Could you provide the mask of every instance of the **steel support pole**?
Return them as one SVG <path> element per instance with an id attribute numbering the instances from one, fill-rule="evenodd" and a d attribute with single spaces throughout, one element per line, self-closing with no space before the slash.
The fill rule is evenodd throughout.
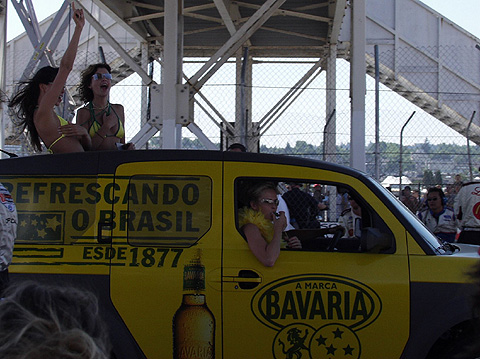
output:
<path id="1" fill-rule="evenodd" d="M 176 124 L 177 110 L 177 80 L 178 54 L 177 50 L 178 42 L 179 18 L 183 9 L 183 1 L 165 1 L 164 32 L 164 68 L 162 73 L 163 77 L 163 117 L 162 140 L 162 148 L 167 149 L 173 149 L 177 148 L 177 128 Z"/>
<path id="2" fill-rule="evenodd" d="M 324 150 L 323 159 L 330 162 L 337 162 L 336 159 L 336 67 L 337 47 L 335 43 L 329 47 L 329 53 L 327 58 L 326 75 L 326 116 L 328 116 L 328 120 L 325 126 L 324 133 Z"/>
<path id="3" fill-rule="evenodd" d="M 350 95 L 351 97 L 351 130 L 350 153 L 350 166 L 359 170 L 365 171 L 365 106 L 366 82 L 366 63 L 365 59 L 366 45 L 366 0 L 353 0 L 352 5 L 352 50 Z"/>

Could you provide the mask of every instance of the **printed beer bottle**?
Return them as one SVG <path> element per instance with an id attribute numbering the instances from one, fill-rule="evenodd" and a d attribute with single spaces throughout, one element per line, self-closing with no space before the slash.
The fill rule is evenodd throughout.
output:
<path id="1" fill-rule="evenodd" d="M 213 359 L 215 356 L 215 318 L 206 303 L 205 292 L 205 268 L 201 261 L 201 253 L 199 249 L 195 256 L 188 264 L 184 266 L 183 281 L 183 295 L 182 304 L 176 312 L 173 318 L 173 359 Z"/>

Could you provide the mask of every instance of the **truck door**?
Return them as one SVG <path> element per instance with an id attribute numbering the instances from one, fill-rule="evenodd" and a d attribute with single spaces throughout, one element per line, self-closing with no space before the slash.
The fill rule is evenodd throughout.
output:
<path id="1" fill-rule="evenodd" d="M 113 218 L 104 222 L 106 227 L 113 226 L 112 246 L 108 256 L 110 260 L 110 286 L 112 302 L 147 358 L 151 359 L 199 357 L 208 358 L 220 356 L 221 330 L 220 274 L 222 209 L 221 162 L 207 161 L 161 161 L 128 163 L 117 167 L 111 199 L 113 206 Z"/>
<path id="2" fill-rule="evenodd" d="M 331 171 L 275 164 L 226 162 L 224 175 L 223 264 L 223 303 L 224 357 L 267 358 L 399 358 L 409 334 L 409 280 L 405 229 L 375 195 L 359 179 Z M 317 238 L 314 246 L 305 244 L 302 250 L 282 250 L 274 267 L 266 268 L 254 257 L 236 225 L 237 208 L 246 202 L 240 203 L 242 187 L 241 183 L 248 183 L 256 180 L 261 181 L 271 180 L 285 186 L 292 182 L 301 182 L 302 191 L 311 191 L 315 183 L 330 191 L 330 206 L 335 207 L 337 193 L 346 188 L 362 205 L 365 231 L 376 234 L 390 241 L 388 247 L 363 249 L 359 238 L 341 238 L 332 248 L 328 248 L 331 238 L 327 235 Z M 317 217 L 321 226 L 334 226 L 337 218 L 326 219 L 325 213 L 319 213 Z"/>

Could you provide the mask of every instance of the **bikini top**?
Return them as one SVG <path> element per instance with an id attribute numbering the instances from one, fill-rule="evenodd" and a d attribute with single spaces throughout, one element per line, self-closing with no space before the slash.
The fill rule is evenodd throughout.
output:
<path id="1" fill-rule="evenodd" d="M 54 153 L 52 149 L 53 145 L 54 145 L 63 138 L 65 137 L 64 133 L 57 138 L 57 139 L 53 141 L 47 149 L 48 153 L 54 154 L 52 153 Z M 57 115 L 58 118 L 60 123 L 60 126 L 68 125 L 69 123 L 68 121 L 61 117 L 62 116 Z"/>
<path id="2" fill-rule="evenodd" d="M 118 127 L 117 132 L 113 135 L 107 135 L 107 137 L 111 137 L 124 138 L 125 134 L 124 127 L 118 115 L 109 102 L 107 108 L 102 110 L 102 112 L 98 115 L 101 116 L 104 112 L 108 117 L 112 111 L 116 115 L 118 122 Z M 92 123 L 90 126 L 88 131 L 92 139 L 94 136 L 101 127 L 101 124 L 97 121 L 94 110 L 92 102 L 88 102 L 88 108 L 90 112 L 90 119 L 93 119 Z"/>

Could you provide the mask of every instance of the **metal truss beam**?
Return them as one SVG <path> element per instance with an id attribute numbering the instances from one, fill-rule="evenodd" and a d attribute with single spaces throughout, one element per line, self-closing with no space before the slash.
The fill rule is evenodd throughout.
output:
<path id="1" fill-rule="evenodd" d="M 286 0 L 267 0 L 243 26 L 221 47 L 189 81 L 191 85 L 196 91 L 200 89 L 213 75 L 242 45 L 250 36 L 268 20 L 275 11 L 277 11 Z"/>
<path id="2" fill-rule="evenodd" d="M 258 123 L 259 127 L 260 135 L 261 136 L 268 130 L 279 117 L 298 97 L 313 80 L 320 74 L 322 70 L 321 68 L 324 61 L 323 59 L 319 59 L 299 81 L 293 86 L 290 89 L 265 115 Z M 320 69 L 317 74 L 314 73 Z"/>
<path id="3" fill-rule="evenodd" d="M 147 85 L 154 82 L 148 75 L 148 74 L 128 53 L 114 38 L 110 33 L 105 30 L 105 29 L 90 13 L 81 3 L 77 3 L 79 8 L 81 8 L 84 10 L 85 18 L 94 28 L 109 44 L 122 58 L 128 66 L 138 74 Z"/>

